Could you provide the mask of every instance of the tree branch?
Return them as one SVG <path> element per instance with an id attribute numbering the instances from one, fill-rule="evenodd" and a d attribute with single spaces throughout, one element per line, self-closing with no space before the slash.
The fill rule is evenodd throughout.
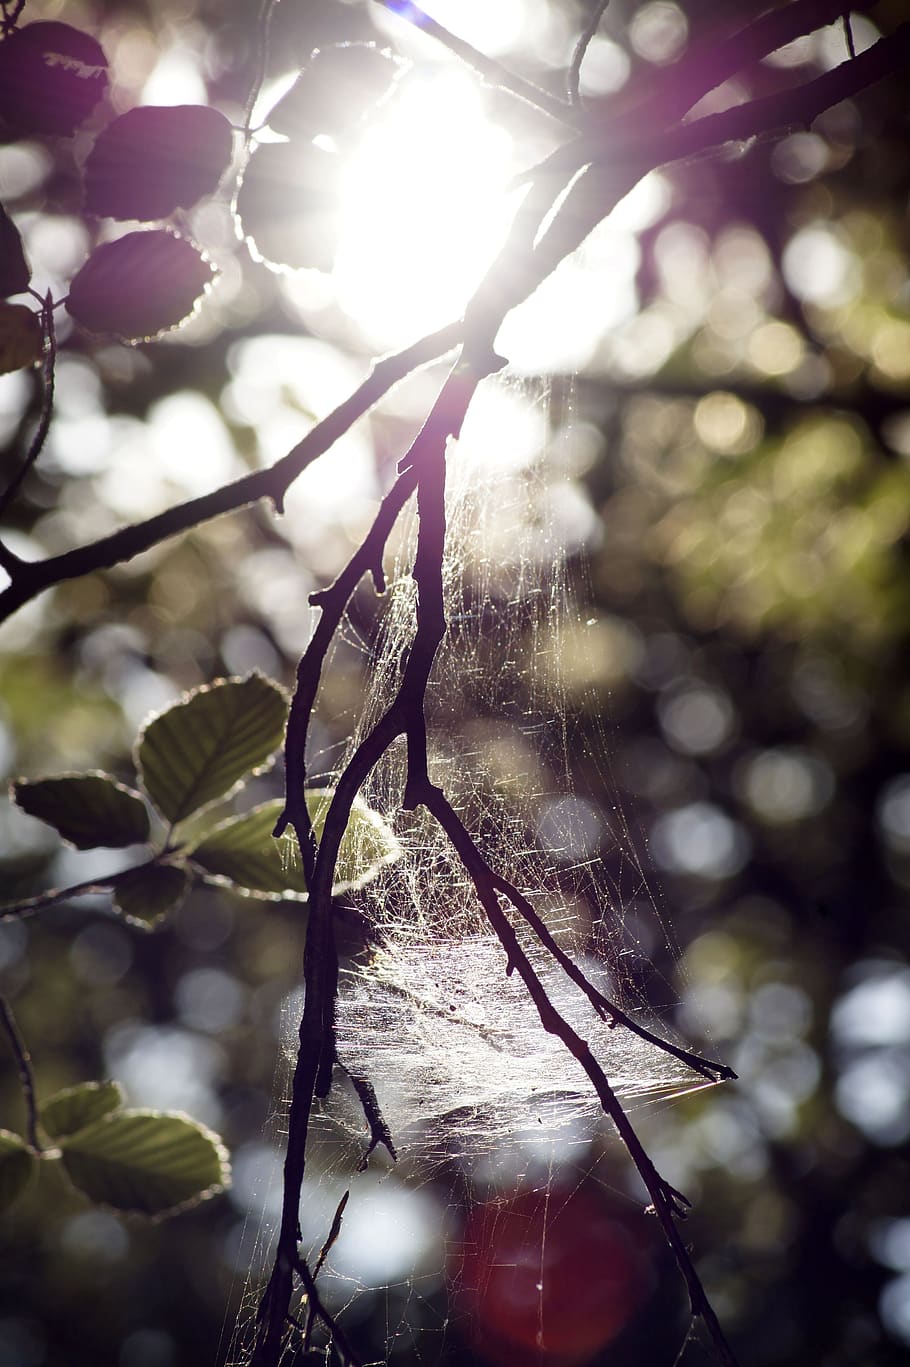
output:
<path id="1" fill-rule="evenodd" d="M 587 51 L 609 6 L 610 0 L 594 0 L 593 7 L 576 44 L 566 80 L 569 103 L 574 107 L 580 103 L 579 85 L 581 68 Z"/>
<path id="2" fill-rule="evenodd" d="M 208 494 L 185 502 L 142 522 L 131 525 L 87 545 L 37 562 L 19 562 L 11 576 L 12 583 L 0 593 L 0 623 L 8 619 L 17 609 L 59 583 L 123 563 L 180 532 L 192 529 L 211 519 L 267 497 L 281 511 L 288 488 L 307 466 L 327 451 L 362 416 L 405 376 L 456 347 L 462 332 L 461 323 L 451 323 L 400 352 L 377 361 L 367 379 L 341 405 L 312 429 L 290 452 L 268 469 L 249 474 Z"/>

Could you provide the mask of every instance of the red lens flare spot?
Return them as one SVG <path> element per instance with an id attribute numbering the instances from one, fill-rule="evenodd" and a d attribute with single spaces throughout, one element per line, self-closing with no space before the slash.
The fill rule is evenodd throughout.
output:
<path id="1" fill-rule="evenodd" d="M 653 1286 L 651 1246 L 644 1229 L 635 1232 L 596 1186 L 585 1185 L 519 1191 L 504 1199 L 491 1199 L 472 1208 L 450 1266 L 457 1308 L 465 1315 L 473 1349 L 488 1362 L 506 1367 L 526 1360 L 550 1367 L 573 1367 L 589 1360 L 624 1328 Z"/>

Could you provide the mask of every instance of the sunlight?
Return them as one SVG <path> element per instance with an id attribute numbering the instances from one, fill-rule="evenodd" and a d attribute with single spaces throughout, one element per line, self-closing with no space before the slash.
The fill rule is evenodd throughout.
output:
<path id="1" fill-rule="evenodd" d="M 518 169 L 510 135 L 487 119 L 481 90 L 468 73 L 441 68 L 431 75 L 408 76 L 396 100 L 378 114 L 347 166 L 344 178 L 342 232 L 334 273 L 338 302 L 374 346 L 400 346 L 460 315 L 504 237 L 520 192 L 508 192 L 508 182 Z"/>

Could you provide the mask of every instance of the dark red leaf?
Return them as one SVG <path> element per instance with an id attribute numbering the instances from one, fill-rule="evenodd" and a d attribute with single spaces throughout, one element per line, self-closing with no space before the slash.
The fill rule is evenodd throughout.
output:
<path id="1" fill-rule="evenodd" d="M 93 38 L 70 25 L 58 22 L 37 22 L 15 30 L 0 44 L 0 120 L 19 135 L 69 135 L 85 121 L 107 89 L 107 61 L 100 46 Z"/>
<path id="2" fill-rule="evenodd" d="M 263 259 L 270 263 L 299 268 L 331 269 L 338 232 L 338 185 L 339 157 L 312 144 L 268 143 L 257 148 L 246 168 L 238 196 L 237 209 L 244 235 Z"/>
<path id="3" fill-rule="evenodd" d="M 341 136 L 355 129 L 389 89 L 396 74 L 398 64 L 390 54 L 370 44 L 349 43 L 316 50 L 289 91 L 269 114 L 268 123 L 276 132 L 310 139 L 320 134 Z"/>
<path id="4" fill-rule="evenodd" d="M 189 315 L 214 274 L 214 268 L 192 242 L 168 230 L 134 232 L 96 249 L 73 279 L 66 305 L 71 315 L 83 327 L 92 332 L 115 334 L 125 340 L 145 340 L 176 325 Z"/>
<path id="5" fill-rule="evenodd" d="M 230 160 L 232 145 L 231 126 L 222 114 L 207 106 L 189 105 L 170 107 L 138 107 L 115 119 L 98 137 L 85 165 L 85 207 L 89 213 L 121 219 L 153 220 L 168 217 L 178 207 L 190 208 L 203 196 L 214 191 Z"/>
<path id="6" fill-rule="evenodd" d="M 0 375 L 29 366 L 41 358 L 43 347 L 43 334 L 41 322 L 37 314 L 25 306 L 0 302 Z"/>
<path id="7" fill-rule="evenodd" d="M 30 270 L 27 264 L 19 230 L 0 204 L 0 299 L 24 292 L 28 287 L 30 276 Z"/>

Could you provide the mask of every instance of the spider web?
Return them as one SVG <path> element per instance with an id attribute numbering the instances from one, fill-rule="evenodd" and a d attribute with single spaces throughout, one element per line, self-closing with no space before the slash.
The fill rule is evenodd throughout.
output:
<path id="1" fill-rule="evenodd" d="M 358 1342 L 364 1360 L 454 1361 L 472 1335 L 463 1295 L 463 1230 L 472 1209 L 507 1211 L 515 1190 L 560 1197 L 595 1180 L 632 1205 L 621 1149 L 579 1064 L 542 1026 L 536 1009 L 491 929 L 456 851 L 427 811 L 401 812 L 407 753 L 403 739 L 392 746 L 362 789 L 364 800 L 390 824 L 402 854 L 351 898 L 369 929 L 364 942 L 342 961 L 338 1003 L 336 1083 L 313 1122 L 300 1218 L 304 1251 L 326 1305 Z M 490 866 L 528 897 L 557 941 L 605 996 L 659 1036 L 675 1040 L 666 1018 L 677 999 L 671 981 L 642 954 L 641 926 L 646 915 L 664 953 L 670 943 L 610 769 L 607 729 L 595 719 L 598 753 L 586 757 L 601 779 L 591 800 L 574 794 L 571 762 L 580 715 L 597 718 L 595 624 L 579 611 L 584 500 L 568 488 L 543 395 L 499 376 L 482 391 L 534 419 L 518 452 L 497 450 L 480 406 L 449 451 L 448 538 L 444 572 L 448 633 L 436 660 L 427 701 L 431 780 L 443 788 Z M 524 922 L 511 914 L 520 941 L 556 1009 L 588 1043 L 627 1111 L 710 1085 L 658 1046 L 604 1020 Z M 417 519 L 406 511 L 386 563 L 387 586 L 369 642 L 347 621 L 344 638 L 364 651 L 368 690 L 337 772 L 396 695 L 414 629 L 417 593 L 411 573 Z M 239 1325 L 249 1319 L 276 1222 L 280 1180 L 275 1162 L 251 1218 L 243 1259 L 251 1270 Z M 296 997 L 285 1006 L 286 1057 L 277 1078 L 276 1129 L 286 1108 L 301 1005 Z M 375 1098 L 391 1143 L 367 1152 L 363 1083 Z M 542 1329 L 526 1360 L 554 1364 Z M 227 1361 L 245 1363 L 239 1329 Z"/>

